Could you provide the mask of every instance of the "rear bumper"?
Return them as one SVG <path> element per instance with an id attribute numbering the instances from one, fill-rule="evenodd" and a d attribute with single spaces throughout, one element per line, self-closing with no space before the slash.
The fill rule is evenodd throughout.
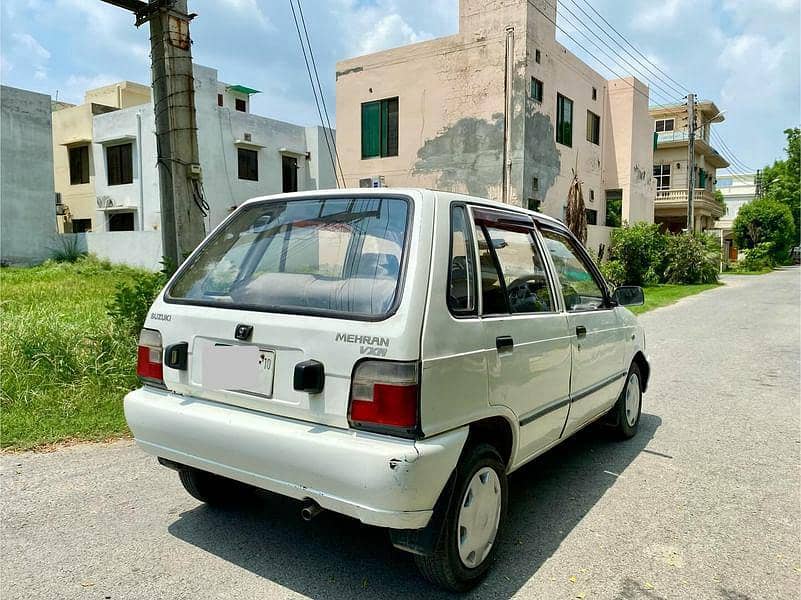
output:
<path id="1" fill-rule="evenodd" d="M 139 446 L 147 453 L 243 482 L 296 499 L 312 499 L 324 508 L 356 518 L 367 524 L 399 529 L 423 528 L 431 517 L 435 503 L 457 462 L 468 433 L 467 427 L 420 441 L 397 439 L 386 436 L 328 427 L 269 415 L 150 388 L 141 388 L 128 394 L 124 401 L 126 419 Z"/>

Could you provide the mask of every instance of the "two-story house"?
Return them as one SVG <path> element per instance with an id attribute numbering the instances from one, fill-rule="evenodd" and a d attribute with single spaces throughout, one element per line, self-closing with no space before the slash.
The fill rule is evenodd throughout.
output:
<path id="1" fill-rule="evenodd" d="M 649 87 L 634 78 L 608 80 L 556 41 L 556 3 L 545 0 L 460 0 L 459 31 L 453 35 L 338 62 L 337 67 L 336 102 L 338 148 L 347 185 L 418 186 L 472 194 L 538 210 L 562 219 L 575 172 L 582 184 L 589 226 L 588 246 L 597 251 L 599 243 L 607 243 L 610 229 L 626 222 L 653 221 L 654 186 L 651 171 L 653 156 L 652 124 L 648 112 Z"/>

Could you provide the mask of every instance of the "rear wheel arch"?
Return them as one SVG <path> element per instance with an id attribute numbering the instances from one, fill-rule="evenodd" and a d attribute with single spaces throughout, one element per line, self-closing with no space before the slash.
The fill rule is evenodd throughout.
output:
<path id="1" fill-rule="evenodd" d="M 491 445 L 497 450 L 508 470 L 513 457 L 516 438 L 515 432 L 509 420 L 502 416 L 492 416 L 471 423 L 468 439 L 463 450 L 474 447 L 479 444 L 484 443 Z"/>

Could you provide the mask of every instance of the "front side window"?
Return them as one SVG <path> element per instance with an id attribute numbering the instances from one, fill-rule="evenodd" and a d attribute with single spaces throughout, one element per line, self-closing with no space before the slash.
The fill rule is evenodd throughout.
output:
<path id="1" fill-rule="evenodd" d="M 591 111 L 587 111 L 587 141 L 597 145 L 600 143 L 600 117 Z"/>
<path id="2" fill-rule="evenodd" d="M 243 180 L 258 181 L 258 153 L 257 151 L 244 148 L 238 148 L 238 178 Z"/>
<path id="3" fill-rule="evenodd" d="M 653 172 L 657 185 L 657 190 L 670 190 L 670 176 L 671 164 L 662 164 L 660 165 L 654 165 Z"/>
<path id="4" fill-rule="evenodd" d="M 569 312 L 578 312 L 594 310 L 604 307 L 605 298 L 602 286 L 595 278 L 589 266 L 571 238 L 558 232 L 544 228 L 542 232 L 544 241 L 553 261 L 559 280 L 566 307 Z"/>
<path id="5" fill-rule="evenodd" d="M 166 299 L 212 306 L 287 312 L 369 317 L 380 317 L 387 314 L 394 304 L 398 292 L 410 211 L 409 203 L 402 198 L 321 198 L 259 203 L 246 207 L 204 244 L 196 258 L 180 272 Z"/>
<path id="6" fill-rule="evenodd" d="M 557 115 L 556 138 L 556 142 L 572 148 L 573 103 L 573 101 L 559 94 L 557 96 Z"/>
<path id="7" fill-rule="evenodd" d="M 79 146 L 68 149 L 69 158 L 70 180 L 70 185 L 76 185 L 89 183 L 89 146 Z"/>
<path id="8" fill-rule="evenodd" d="M 361 120 L 362 132 L 361 138 L 362 158 L 397 156 L 398 152 L 399 103 L 397 97 L 362 104 Z"/>
<path id="9" fill-rule="evenodd" d="M 132 143 L 107 147 L 106 151 L 107 161 L 107 177 L 109 186 L 128 184 L 132 183 L 133 177 Z"/>
<path id="10" fill-rule="evenodd" d="M 451 245 L 449 259 L 448 288 L 448 306 L 452 313 L 459 315 L 475 314 L 476 309 L 475 288 L 475 266 L 473 250 L 473 243 L 469 223 L 464 206 L 454 206 L 451 213 Z"/>
<path id="11" fill-rule="evenodd" d="M 554 309 L 547 275 L 541 255 L 530 232 L 502 229 L 488 226 L 486 230 L 491 240 L 499 265 L 511 313 L 528 313 L 549 312 Z"/>

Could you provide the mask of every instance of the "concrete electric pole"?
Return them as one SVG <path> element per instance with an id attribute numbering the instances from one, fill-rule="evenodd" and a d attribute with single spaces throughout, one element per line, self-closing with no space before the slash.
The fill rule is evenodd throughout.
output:
<path id="1" fill-rule="evenodd" d="M 695 103 L 695 94 L 688 94 L 687 100 L 688 114 L 688 199 L 687 228 L 688 232 L 694 232 L 694 199 L 695 177 L 695 155 L 694 151 L 696 126 Z"/>
<path id="2" fill-rule="evenodd" d="M 169 265 L 178 266 L 205 237 L 205 218 L 207 207 L 202 192 L 197 136 L 197 130 L 189 23 L 195 15 L 187 13 L 187 0 L 102 0 L 108 3 L 132 11 L 136 16 L 136 27 L 149 21 L 151 48 L 153 103 L 154 107 L 161 202 L 161 221 L 163 253 Z"/>

